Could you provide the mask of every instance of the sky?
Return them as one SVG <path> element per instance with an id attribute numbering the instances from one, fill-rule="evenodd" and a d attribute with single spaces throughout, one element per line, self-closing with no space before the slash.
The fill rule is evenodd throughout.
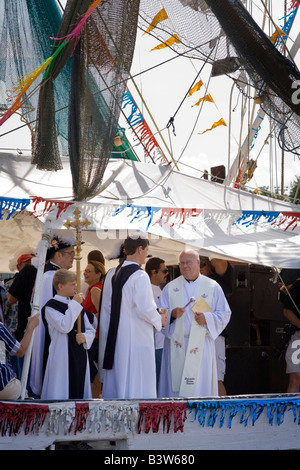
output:
<path id="1" fill-rule="evenodd" d="M 207 91 L 212 97 L 215 103 L 205 102 L 199 114 L 199 107 L 193 106 L 204 92 L 198 92 L 190 97 L 186 98 L 175 117 L 174 123 L 176 136 L 166 126 L 171 116 L 175 113 L 186 93 L 204 63 L 186 58 L 177 58 L 172 61 L 155 68 L 135 79 L 150 110 L 156 110 L 155 116 L 158 127 L 162 132 L 165 140 L 172 149 L 174 159 L 180 162 L 178 165 L 181 171 L 192 171 L 201 176 L 204 170 L 210 171 L 211 166 L 225 165 L 227 175 L 227 170 L 231 165 L 237 154 L 239 140 L 244 141 L 248 131 L 248 120 L 246 115 L 243 128 L 241 133 L 241 93 L 234 87 L 231 103 L 230 97 L 233 81 L 225 76 L 210 78 L 211 66 L 205 66 L 200 76 L 205 85 L 209 84 Z M 274 189 L 281 184 L 281 151 L 278 147 L 275 152 L 276 138 L 271 138 L 269 146 L 263 144 L 270 131 L 269 122 L 265 119 L 250 157 L 257 161 L 257 168 L 248 186 L 253 188 L 264 186 Z M 136 51 L 132 67 L 132 75 L 162 63 L 175 54 L 167 49 L 155 51 L 150 50 L 158 44 L 156 39 L 138 30 Z M 299 158 L 287 152 L 284 156 L 284 186 L 287 188 L 296 175 L 300 175 L 300 167 Z M 273 0 L 272 5 L 273 17 L 278 25 L 282 25 L 283 1 Z M 259 25 L 261 20 L 261 2 L 256 0 L 253 4 L 253 14 Z M 200 134 L 222 117 L 228 126 L 221 126 L 204 134 Z M 300 18 L 296 17 L 291 36 L 294 39 L 300 30 Z M 128 88 L 134 93 L 134 86 L 128 81 Z M 260 108 L 256 106 L 254 112 L 254 118 Z M 299 64 L 299 53 L 295 62 Z M 288 47 L 292 44 L 290 40 Z M 270 169 L 270 158 L 272 162 Z"/>
<path id="2" fill-rule="evenodd" d="M 209 84 L 207 92 L 211 94 L 214 103 L 207 102 L 201 107 L 193 106 L 203 93 L 197 93 L 185 99 L 186 94 L 203 64 L 199 61 L 192 61 L 187 58 L 180 58 L 169 49 L 151 51 L 158 43 L 156 39 L 138 29 L 136 47 L 131 72 L 135 85 L 132 80 L 128 80 L 128 88 L 142 112 L 147 123 L 156 137 L 169 161 L 173 159 L 180 171 L 202 177 L 204 169 L 210 172 L 211 167 L 222 165 L 226 166 L 226 174 L 237 154 L 238 142 L 244 140 L 247 132 L 248 120 L 244 119 L 244 125 L 241 131 L 241 93 L 235 88 L 230 102 L 233 81 L 225 76 L 210 78 L 211 66 L 205 66 L 199 77 L 205 85 Z M 281 167 L 282 159 L 281 150 L 276 147 L 276 138 L 271 138 L 268 145 L 263 144 L 269 132 L 269 122 L 265 119 L 251 155 L 257 163 L 257 168 L 247 187 L 253 188 L 266 186 L 273 190 L 281 184 Z M 7 131 L 20 126 L 19 117 L 13 116 L 0 129 L 0 149 L 11 148 L 30 149 L 30 135 L 26 127 L 4 136 Z M 284 153 L 284 186 L 287 191 L 290 184 L 300 172 L 299 158 L 289 153 Z M 126 129 L 126 134 L 141 160 L 145 162 L 141 145 L 136 146 L 132 132 L 122 116 L 119 124 Z M 283 1 L 272 0 L 273 17 L 277 24 L 281 25 L 282 9 Z M 262 1 L 256 0 L 253 4 L 253 15 L 259 23 L 261 19 Z M 211 131 L 201 134 L 222 117 L 228 126 L 221 126 Z M 296 17 L 291 36 L 293 40 L 300 29 L 300 18 Z M 172 159 L 157 132 L 153 120 L 159 130 L 171 153 Z M 175 113 L 174 124 L 175 135 L 171 126 L 167 128 L 168 121 Z M 142 104 L 134 86 L 137 86 L 144 99 Z M 298 54 L 295 59 L 298 65 L 300 59 Z M 289 41 L 288 48 L 293 43 Z M 256 106 L 254 116 L 258 110 Z M 65 1 L 61 0 L 63 6 Z"/>

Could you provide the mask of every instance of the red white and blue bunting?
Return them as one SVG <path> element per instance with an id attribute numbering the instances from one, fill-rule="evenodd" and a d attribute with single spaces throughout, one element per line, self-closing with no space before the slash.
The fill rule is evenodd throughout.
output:
<path id="1" fill-rule="evenodd" d="M 126 204 L 128 205 L 121 206 L 114 212 L 113 216 L 117 216 L 123 212 L 127 212 L 127 216 L 130 220 L 130 223 L 137 221 L 141 222 L 145 221 L 146 225 L 146 230 L 148 230 L 150 226 L 160 223 L 169 223 L 171 228 L 176 225 L 182 225 L 188 219 L 194 217 L 198 217 L 202 213 L 202 209 L 190 208 L 180 208 L 162 207 L 140 206 L 135 206 L 131 204 Z"/>
<path id="2" fill-rule="evenodd" d="M 168 164 L 169 162 L 163 152 L 151 130 L 144 118 L 129 90 L 127 90 L 123 97 L 123 101 L 122 106 L 123 109 L 127 108 L 128 112 L 127 117 L 128 122 L 131 128 L 135 132 L 137 137 L 134 138 L 134 140 L 140 139 L 144 146 L 145 150 L 145 156 L 147 156 L 147 151 L 150 155 L 153 151 L 157 151 L 163 158 Z"/>
<path id="3" fill-rule="evenodd" d="M 73 202 L 53 201 L 46 200 L 41 197 L 32 197 L 29 199 L 23 199 L 0 197 L 0 220 L 9 220 L 12 216 L 12 218 L 23 211 L 29 208 L 30 204 L 33 204 L 33 208 L 30 208 L 34 216 L 37 217 L 43 216 L 48 214 L 56 209 L 57 211 L 56 216 L 57 220 L 67 209 L 70 205 L 74 204 Z"/>
<path id="4" fill-rule="evenodd" d="M 279 227 L 284 228 L 284 232 L 289 229 L 293 230 L 297 227 L 300 222 L 300 212 L 283 212 L 261 211 L 242 211 L 242 215 L 238 218 L 234 224 L 239 224 L 244 225 L 247 227 L 254 225 L 258 223 L 269 224 L 274 227 Z"/>
<path id="5" fill-rule="evenodd" d="M 225 425 L 231 429 L 234 417 L 241 424 L 245 426 L 250 425 L 254 426 L 262 414 L 265 413 L 270 426 L 282 424 L 286 413 L 290 411 L 293 415 L 293 420 L 295 424 L 300 425 L 300 400 L 296 399 L 284 398 L 275 399 L 242 400 L 225 400 L 207 402 L 199 400 L 188 404 L 189 412 L 192 413 L 202 427 L 213 427 L 217 425 L 221 428 Z"/>
<path id="6" fill-rule="evenodd" d="M 0 197 L 0 219 L 9 219 L 15 214 L 19 213 L 19 212 L 24 210 L 28 207 L 32 200 L 28 199 L 20 199 L 5 197 Z"/>
<path id="7" fill-rule="evenodd" d="M 0 436 L 12 436 L 33 434 L 38 435 L 39 432 L 44 432 L 48 435 L 56 435 L 62 432 L 66 435 L 74 435 L 84 431 L 89 433 L 114 432 L 140 434 L 152 432 L 171 433 L 184 432 L 184 426 L 187 419 L 204 428 L 217 426 L 231 428 L 234 422 L 245 427 L 255 425 L 261 418 L 271 426 L 281 426 L 287 414 L 291 414 L 294 425 L 300 426 L 300 399 L 282 396 L 278 398 L 268 398 L 246 399 L 236 398 L 209 400 L 196 399 L 192 401 L 178 400 L 179 401 L 136 402 L 119 404 L 115 402 L 93 400 L 85 402 L 36 403 L 10 402 L 0 402 Z"/>
<path id="8" fill-rule="evenodd" d="M 118 218 L 118 216 L 127 218 L 130 224 L 137 222 L 141 223 L 146 230 L 157 224 L 167 224 L 171 227 L 182 227 L 188 220 L 192 224 L 197 221 L 200 222 L 199 216 L 203 213 L 203 220 L 207 221 L 209 218 L 218 219 L 221 217 L 230 216 L 232 226 L 250 227 L 258 224 L 262 226 L 269 226 L 272 228 L 280 228 L 285 231 L 289 230 L 294 231 L 300 223 L 300 212 L 256 211 L 246 210 L 240 211 L 208 210 L 197 208 L 181 208 L 167 207 L 141 206 L 130 204 L 125 204 L 117 207 L 111 206 L 110 216 Z M 18 214 L 27 209 L 36 217 L 46 216 L 56 209 L 56 220 L 75 202 L 69 202 L 50 200 L 46 200 L 41 197 L 33 196 L 27 199 L 23 199 L 4 197 L 0 197 L 0 220 L 8 220 Z"/>

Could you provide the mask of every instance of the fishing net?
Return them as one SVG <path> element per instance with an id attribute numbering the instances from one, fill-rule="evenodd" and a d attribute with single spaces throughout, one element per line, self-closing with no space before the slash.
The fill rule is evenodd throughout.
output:
<path id="1" fill-rule="evenodd" d="M 132 59 L 135 42 L 139 1 L 115 0 L 102 0 L 87 19 L 79 36 L 74 34 L 74 25 L 79 19 L 83 20 L 88 9 L 92 4 L 90 0 L 68 0 L 53 50 L 63 44 L 66 37 L 71 34 L 71 38 L 52 65 L 40 91 L 37 126 L 35 135 L 34 162 L 40 168 L 50 169 L 51 162 L 55 161 L 54 154 L 58 155 L 56 145 L 56 131 L 53 117 L 54 105 L 53 82 L 63 68 L 67 61 L 71 56 L 71 68 L 68 131 L 69 154 L 73 183 L 74 199 L 85 200 L 99 193 L 104 172 L 111 154 L 121 108 L 121 103 L 124 93 Z"/>
<path id="2" fill-rule="evenodd" d="M 163 43 L 178 53 L 183 53 L 189 57 L 203 60 L 212 65 L 212 76 L 224 74 L 231 76 L 242 91 L 244 83 L 249 82 L 255 90 L 262 103 L 263 110 L 268 114 L 275 124 L 275 129 L 280 145 L 289 151 L 300 154 L 300 100 L 296 98 L 295 87 L 300 77 L 300 73 L 289 57 L 285 57 L 258 26 L 240 0 L 175 0 L 153 1 L 141 0 L 140 15 L 140 27 L 156 37 Z"/>
<path id="3" fill-rule="evenodd" d="M 13 0 L 1 0 L 0 5 L 0 115 L 4 114 L 10 106 L 13 89 L 20 79 L 32 71 L 38 68 L 45 59 L 50 56 L 53 41 L 50 38 L 56 35 L 61 21 L 61 13 L 55 0 Z M 69 67 L 66 66 L 54 84 L 54 92 L 57 109 L 62 109 L 55 115 L 58 131 L 59 148 L 63 151 L 67 149 L 67 119 L 66 98 L 69 80 Z M 37 78 L 33 86 L 24 94 L 21 108 L 19 112 L 23 120 L 28 126 L 33 136 L 38 98 L 38 94 L 41 78 Z"/>
<path id="4" fill-rule="evenodd" d="M 81 200 L 92 197 L 98 192 L 106 165 L 110 157 L 123 158 L 137 160 L 122 128 L 118 127 L 118 121 L 134 48 L 139 1 L 117 0 L 104 0 L 96 2 L 91 0 L 68 0 L 63 17 L 55 0 L 16 0 L 12 2 L 4 0 L 0 3 L 0 112 L 2 116 L 10 109 L 15 96 L 14 91 L 16 84 L 29 80 L 29 75 L 34 76 L 34 81 L 30 88 L 21 95 L 21 102 L 18 112 L 31 129 L 33 155 L 32 162 L 41 170 L 58 170 L 62 168 L 61 154 L 69 155 L 73 179 L 74 199 Z M 36 73 L 50 58 L 51 62 L 44 73 Z M 97 6 L 85 22 L 85 15 L 97 2 Z M 81 21 L 84 26 L 81 30 L 77 28 Z"/>

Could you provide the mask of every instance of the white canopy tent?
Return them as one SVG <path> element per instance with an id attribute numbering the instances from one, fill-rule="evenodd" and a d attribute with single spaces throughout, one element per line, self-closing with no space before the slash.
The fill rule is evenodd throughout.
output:
<path id="1" fill-rule="evenodd" d="M 110 160 L 104 175 L 102 189 L 96 197 L 86 202 L 72 201 L 72 180 L 68 159 L 63 160 L 64 169 L 57 172 L 45 172 L 37 170 L 30 162 L 30 155 L 19 155 L 12 153 L 0 153 L 0 180 L 1 212 L 0 229 L 1 239 L 0 272 L 9 272 L 9 261 L 21 247 L 31 245 L 34 249 L 41 238 L 45 219 L 50 218 L 53 231 L 67 230 L 63 223 L 73 218 L 74 207 L 79 207 L 82 219 L 88 219 L 90 225 L 83 232 L 84 247 L 83 256 L 92 249 L 100 249 L 107 258 L 117 255 L 121 242 L 130 230 L 145 229 L 149 234 L 152 256 L 162 256 L 168 264 L 176 264 L 181 250 L 186 246 L 194 247 L 203 255 L 218 257 L 262 265 L 291 268 L 300 268 L 300 239 L 299 235 L 300 211 L 298 206 L 231 188 L 174 171 L 168 167 L 125 160 Z M 60 203 L 73 203 L 63 207 Z M 19 213 L 21 207 L 27 209 Z"/>

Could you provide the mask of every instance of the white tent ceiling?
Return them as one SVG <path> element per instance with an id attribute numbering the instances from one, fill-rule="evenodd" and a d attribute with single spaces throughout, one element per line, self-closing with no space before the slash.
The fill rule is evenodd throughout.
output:
<path id="1" fill-rule="evenodd" d="M 57 220 L 54 212 L 43 212 L 45 205 L 41 202 L 35 205 L 32 201 L 23 213 L 7 218 L 7 213 L 3 213 L 0 222 L 0 231 L 2 246 L 0 258 L 0 272 L 7 272 L 8 262 L 22 246 L 36 246 L 41 237 L 45 217 L 51 217 L 53 229 L 66 229 L 63 225 L 68 217 L 71 221 L 76 205 L 80 208 L 82 218 L 90 221 L 88 229 L 83 231 L 84 248 L 83 257 L 90 249 L 99 248 L 108 258 L 112 252 L 116 253 L 121 242 L 129 231 L 139 228 L 149 231 L 152 256 L 160 256 L 170 263 L 177 263 L 179 253 L 186 245 L 196 247 L 201 254 L 278 267 L 300 268 L 300 250 L 298 206 L 227 187 L 170 170 L 169 167 L 122 160 L 111 160 L 104 174 L 102 190 L 93 200 L 72 204 Z M 25 199 L 37 197 L 47 201 L 57 201 L 72 202 L 72 182 L 68 159 L 63 160 L 64 169 L 57 172 L 45 172 L 37 170 L 30 162 L 30 156 L 2 153 L 0 157 L 0 198 Z M 287 228 L 289 220 L 294 212 L 295 223 Z"/>

